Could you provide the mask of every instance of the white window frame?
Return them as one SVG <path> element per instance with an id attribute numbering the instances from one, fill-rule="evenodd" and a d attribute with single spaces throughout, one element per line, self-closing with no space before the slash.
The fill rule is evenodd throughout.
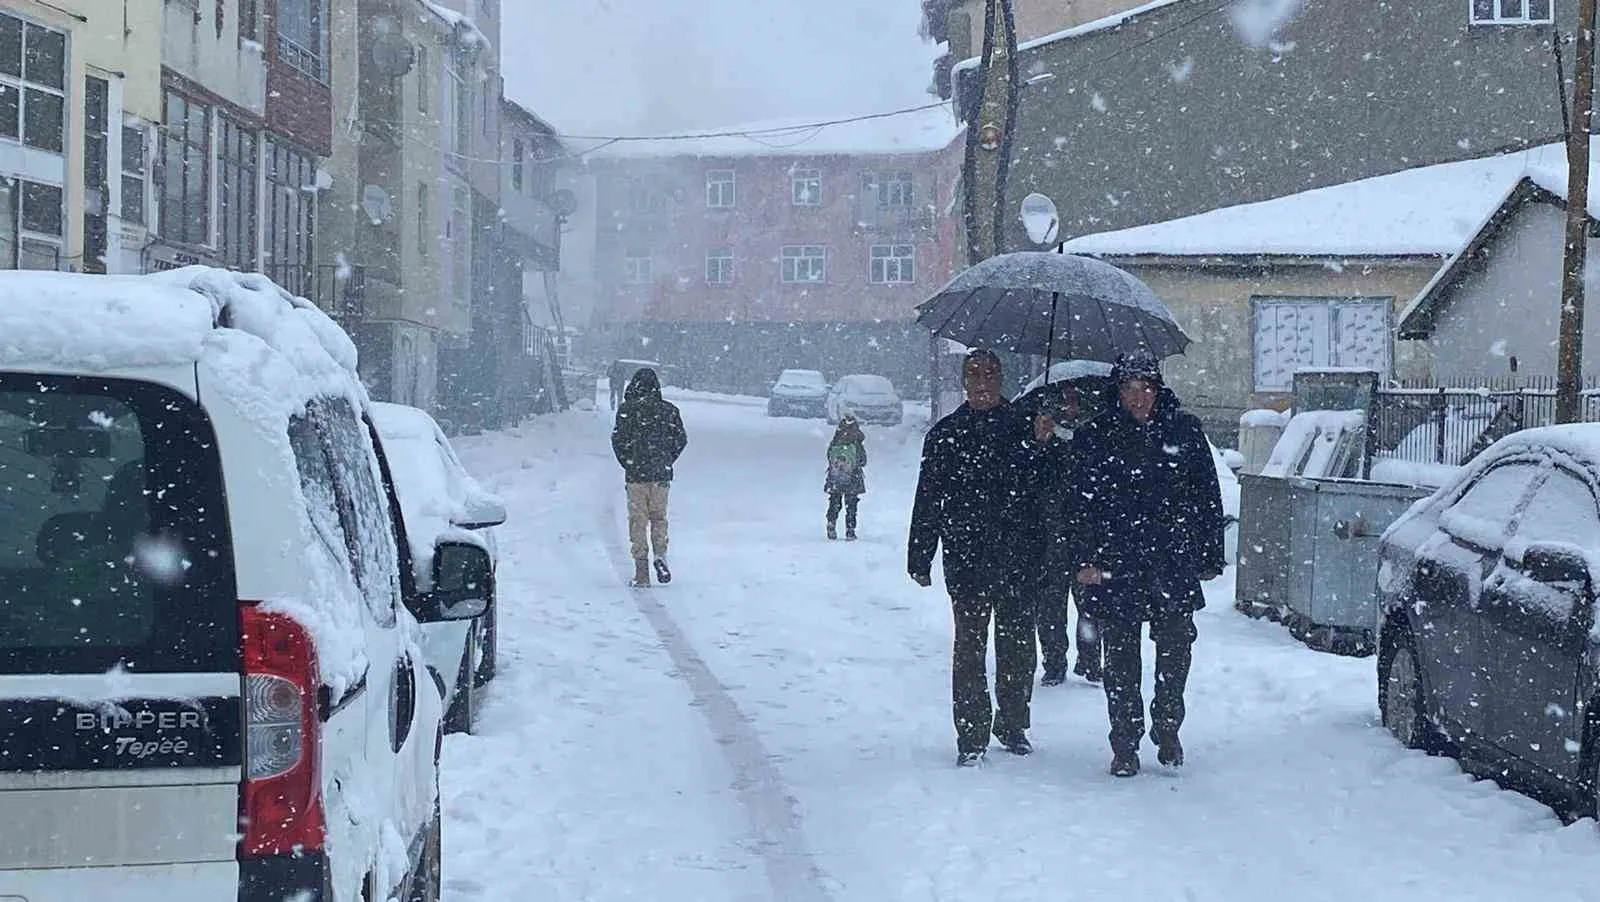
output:
<path id="1" fill-rule="evenodd" d="M 151 192 L 149 188 L 148 172 L 152 155 L 149 143 L 150 128 L 143 122 L 125 119 L 122 124 L 119 144 L 116 155 L 116 171 L 119 177 L 114 187 L 118 193 L 113 210 L 123 223 L 148 227 L 151 219 L 150 210 Z M 124 216 L 129 201 L 127 187 L 130 182 L 137 182 L 139 186 L 138 220 L 134 221 Z M 138 169 L 126 169 L 126 155 L 131 145 L 139 151 Z"/>
<path id="2" fill-rule="evenodd" d="M 68 150 L 67 124 L 71 117 L 67 88 L 73 50 L 71 36 L 55 29 L 6 10 L 0 10 L 0 16 L 17 20 L 22 25 L 22 42 L 20 46 L 22 75 L 0 74 L 0 83 L 16 92 L 18 109 L 16 137 L 0 137 L 0 141 L 16 144 L 36 152 L 66 157 Z M 27 32 L 30 26 L 63 35 L 65 48 L 61 77 L 62 86 L 58 88 L 26 79 L 27 53 Z M 29 90 L 54 96 L 61 100 L 62 114 L 60 129 L 62 148 L 54 150 L 27 143 L 28 104 L 27 95 Z"/>
<path id="3" fill-rule="evenodd" d="M 1469 22 L 1474 25 L 1530 25 L 1553 24 L 1555 0 L 1467 0 L 1468 4 Z M 1544 12 L 1536 17 L 1532 12 L 1534 5 L 1544 5 Z M 1480 14 L 1479 8 L 1480 4 L 1486 4 L 1492 11 L 1487 15 Z"/>
<path id="4" fill-rule="evenodd" d="M 705 279 L 707 284 L 718 285 L 725 285 L 732 284 L 734 280 L 734 256 L 731 247 L 720 247 L 707 250 L 705 258 Z"/>
<path id="5" fill-rule="evenodd" d="M 827 281 L 827 247 L 817 245 L 791 245 L 782 247 L 780 258 L 780 273 L 781 281 L 786 284 L 821 284 Z"/>
<path id="6" fill-rule="evenodd" d="M 908 243 L 884 243 L 871 245 L 869 251 L 869 279 L 872 284 L 890 285 L 915 283 L 915 245 Z"/>
<path id="7" fill-rule="evenodd" d="M 715 169 L 706 171 L 706 207 L 717 209 L 730 209 L 736 206 L 736 172 L 731 169 Z"/>
<path id="8" fill-rule="evenodd" d="M 647 285 L 653 281 L 653 257 L 648 251 L 641 252 L 634 250 L 629 250 L 624 253 L 623 266 L 623 273 L 624 283 L 630 285 Z"/>
<path id="9" fill-rule="evenodd" d="M 1251 334 L 1252 380 L 1253 390 L 1258 393 L 1285 393 L 1292 390 L 1292 371 L 1287 385 L 1269 384 L 1263 380 L 1263 348 L 1259 340 L 1261 319 L 1266 310 L 1284 308 L 1328 308 L 1326 344 L 1329 360 L 1313 361 L 1303 368 L 1317 369 L 1356 365 L 1354 361 L 1343 361 L 1336 358 L 1340 347 L 1338 310 L 1342 307 L 1356 308 L 1379 307 L 1384 311 L 1385 335 L 1392 336 L 1394 311 L 1392 298 L 1377 296 L 1253 296 L 1251 300 Z M 1386 379 L 1392 370 L 1394 353 L 1393 338 L 1389 337 L 1383 344 L 1383 362 L 1378 368 L 1381 379 Z"/>
<path id="10" fill-rule="evenodd" d="M 822 205 L 822 175 L 820 169 L 796 169 L 791 171 L 791 193 L 792 205 L 798 207 L 817 207 Z"/>
<path id="11" fill-rule="evenodd" d="M 881 209 L 902 209 L 911 207 L 915 200 L 915 177 L 913 172 L 902 170 L 863 173 L 863 190 L 874 196 L 876 206 Z"/>

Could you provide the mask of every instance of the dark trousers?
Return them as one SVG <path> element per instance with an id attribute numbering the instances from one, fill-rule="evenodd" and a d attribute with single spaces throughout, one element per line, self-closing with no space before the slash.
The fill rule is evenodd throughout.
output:
<path id="1" fill-rule="evenodd" d="M 846 528 L 851 531 L 856 530 L 859 499 L 859 495 L 845 495 L 837 493 L 829 493 L 829 501 L 826 516 L 827 523 L 831 526 L 836 523 L 842 506 L 845 514 Z"/>
<path id="2" fill-rule="evenodd" d="M 1095 620 L 1104 649 L 1103 678 L 1110 723 L 1109 738 L 1114 754 L 1136 753 L 1145 729 L 1144 703 L 1141 689 L 1143 620 L 1112 616 Z M 1149 621 L 1151 637 L 1156 647 L 1155 697 L 1150 708 L 1151 737 L 1158 742 L 1162 736 L 1176 736 L 1185 717 L 1184 693 L 1192 659 L 1192 646 L 1197 637 L 1193 614 L 1186 610 L 1156 612 Z"/>
<path id="3" fill-rule="evenodd" d="M 1069 631 L 1068 597 L 1047 593 L 1038 602 L 1036 619 L 1039 644 L 1045 673 L 1066 673 L 1071 642 Z M 1084 611 L 1081 598 L 1072 592 L 1072 600 L 1079 612 L 1075 631 L 1078 645 L 1078 671 L 1083 672 L 1098 672 L 1101 667 L 1101 647 L 1099 635 L 1092 621 Z"/>
<path id="4" fill-rule="evenodd" d="M 1027 729 L 1030 725 L 1029 711 L 1036 660 L 1032 599 L 1022 593 L 1007 589 L 995 594 L 952 599 L 954 622 L 953 665 L 953 715 L 960 752 L 981 751 L 987 747 L 991 731 L 998 736 Z M 991 621 L 994 629 L 997 668 L 992 704 L 986 666 Z"/>

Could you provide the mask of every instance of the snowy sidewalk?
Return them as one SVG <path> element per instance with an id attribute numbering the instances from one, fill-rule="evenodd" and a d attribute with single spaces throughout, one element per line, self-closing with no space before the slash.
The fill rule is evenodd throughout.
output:
<path id="1" fill-rule="evenodd" d="M 1189 691 L 1188 769 L 1165 773 L 1146 752 L 1146 775 L 1125 782 L 1109 778 L 1103 694 L 1082 682 L 1035 691 L 1033 757 L 1015 760 L 995 747 L 983 769 L 957 771 L 949 712 L 949 602 L 939 589 L 918 589 L 904 574 L 904 540 L 919 444 L 912 429 L 869 430 L 868 494 L 863 498 L 860 543 L 828 542 L 822 537 L 822 450 L 832 429 L 816 421 L 769 420 L 758 406 L 681 399 L 690 440 L 672 495 L 674 584 L 640 593 L 624 590 L 620 479 L 606 442 L 610 416 L 605 410 L 539 419 L 523 433 L 462 440 L 466 462 L 507 499 L 513 517 L 502 532 L 502 670 L 483 710 L 479 735 L 446 741 L 446 900 L 595 899 L 711 900 L 736 899 L 931 900 L 1098 896 L 1185 901 L 1596 899 L 1587 870 L 1600 852 L 1593 821 L 1563 827 L 1547 808 L 1463 776 L 1453 763 L 1403 751 L 1376 724 L 1372 662 L 1319 655 L 1296 644 L 1279 628 L 1233 614 L 1230 585 L 1212 585 Z"/>

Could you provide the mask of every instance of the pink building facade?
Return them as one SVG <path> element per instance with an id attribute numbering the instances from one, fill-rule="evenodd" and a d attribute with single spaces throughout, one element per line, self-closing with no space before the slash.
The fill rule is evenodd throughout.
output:
<path id="1" fill-rule="evenodd" d="M 926 392 L 930 343 L 926 332 L 914 324 L 915 307 L 948 281 L 957 266 L 959 204 L 955 202 L 961 147 L 949 126 L 888 148 L 880 152 L 850 151 L 836 143 L 780 149 L 798 138 L 776 137 L 760 144 L 685 148 L 680 154 L 658 144 L 643 152 L 620 151 L 589 162 L 597 190 L 596 280 L 600 294 L 595 317 L 603 356 L 650 358 L 675 367 L 699 388 L 760 392 L 785 367 L 819 369 L 831 379 L 859 371 L 886 375 L 910 397 Z"/>

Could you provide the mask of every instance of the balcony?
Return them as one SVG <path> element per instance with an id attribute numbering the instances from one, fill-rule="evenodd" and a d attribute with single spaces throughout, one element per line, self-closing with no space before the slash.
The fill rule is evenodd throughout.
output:
<path id="1" fill-rule="evenodd" d="M 276 283 L 291 293 L 310 300 L 347 330 L 363 322 L 366 314 L 365 266 L 279 264 L 269 265 L 263 268 L 264 273 Z"/>

